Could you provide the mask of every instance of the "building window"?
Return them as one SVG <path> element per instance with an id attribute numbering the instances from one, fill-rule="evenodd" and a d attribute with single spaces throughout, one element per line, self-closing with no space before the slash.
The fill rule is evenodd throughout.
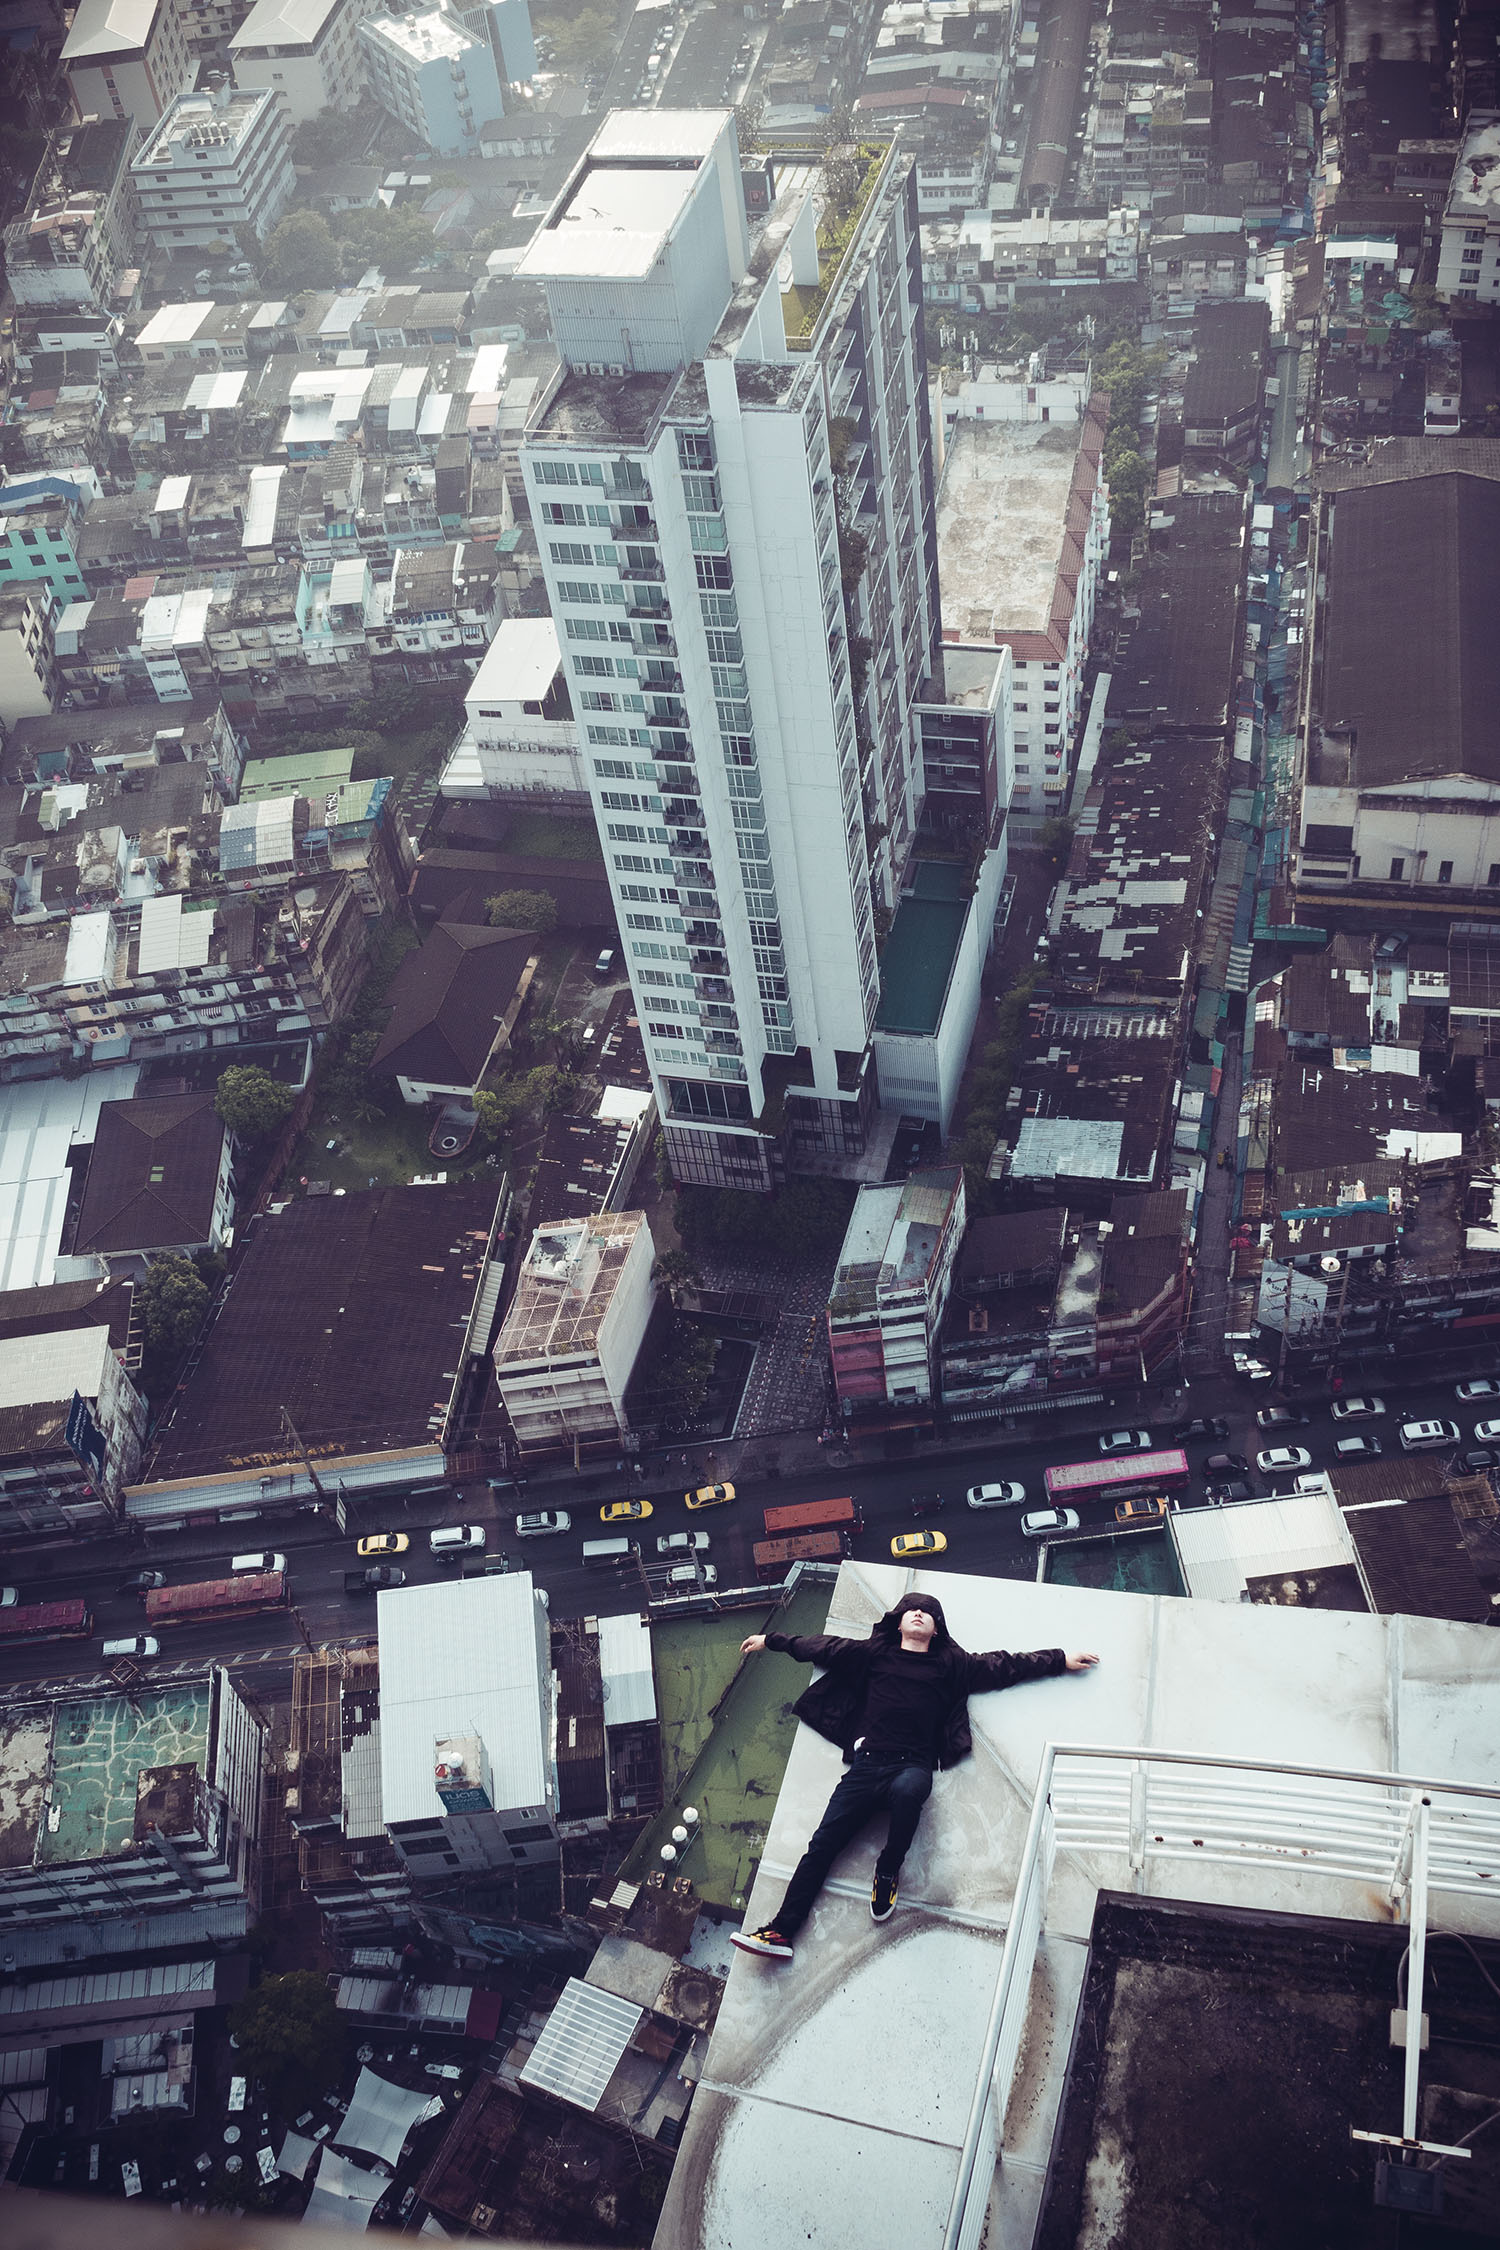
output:
<path id="1" fill-rule="evenodd" d="M 1450 860 L 1445 860 L 1440 863 L 1438 871 L 1438 882 L 1444 884 L 1451 883 L 1453 875 L 1453 869 L 1454 863 Z"/>
<path id="2" fill-rule="evenodd" d="M 1389 881 L 1399 881 L 1404 879 L 1404 867 L 1405 863 L 1403 857 L 1392 857 L 1390 864 Z"/>

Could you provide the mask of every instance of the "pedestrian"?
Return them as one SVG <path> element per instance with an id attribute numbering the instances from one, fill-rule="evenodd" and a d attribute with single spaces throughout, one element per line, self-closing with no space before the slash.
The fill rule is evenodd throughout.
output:
<path id="1" fill-rule="evenodd" d="M 871 1896 L 871 1919 L 884 1924 L 896 1907 L 899 1872 L 931 1790 L 933 1769 L 953 1766 L 972 1751 L 966 1698 L 1063 1673 L 1090 1671 L 1099 1661 L 1095 1654 L 1067 1655 L 1059 1648 L 1018 1655 L 1001 1650 L 975 1655 L 963 1650 L 950 1636 L 939 1599 L 912 1592 L 875 1623 L 865 1641 L 829 1636 L 752 1635 L 742 1643 L 742 1655 L 770 1650 L 825 1669 L 794 1707 L 797 1715 L 842 1749 L 846 1768 L 770 1922 L 753 1932 L 731 1932 L 731 1941 L 744 1951 L 786 1960 L 834 1861 L 880 1809 L 889 1812 L 888 1833 L 875 1865 Z"/>

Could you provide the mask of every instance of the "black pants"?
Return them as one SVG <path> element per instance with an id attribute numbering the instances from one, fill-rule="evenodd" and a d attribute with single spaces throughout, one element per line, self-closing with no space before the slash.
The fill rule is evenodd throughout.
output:
<path id="1" fill-rule="evenodd" d="M 887 1839 L 876 1860 L 876 1872 L 895 1878 L 914 1837 L 932 1785 L 932 1768 L 902 1755 L 859 1750 L 837 1786 L 792 1878 L 773 1925 L 783 1936 L 792 1937 L 803 1925 L 835 1859 L 881 1808 L 890 1808 Z"/>

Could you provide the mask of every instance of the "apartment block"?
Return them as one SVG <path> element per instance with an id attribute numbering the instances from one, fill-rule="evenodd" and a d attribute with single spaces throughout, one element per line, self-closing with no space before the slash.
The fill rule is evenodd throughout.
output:
<path id="1" fill-rule="evenodd" d="M 18 307 L 40 310 L 87 309 L 102 317 L 112 314 L 133 241 L 137 206 L 129 166 L 141 132 L 132 118 L 117 119 L 106 117 L 53 134 L 22 212 L 4 230 L 6 279 Z"/>
<path id="2" fill-rule="evenodd" d="M 358 24 L 374 0 L 258 0 L 228 42 L 236 86 L 276 92 L 283 97 L 292 124 L 312 120 L 324 107 L 353 108 L 364 83 L 364 60 L 357 36 Z"/>
<path id="3" fill-rule="evenodd" d="M 570 694 L 588 752 L 594 800 L 673 1169 L 679 1179 L 758 1189 L 799 1164 L 860 1165 L 880 1102 L 869 1042 L 880 1000 L 876 923 L 895 911 L 922 809 L 915 706 L 932 665 L 939 621 L 915 196 L 909 160 L 883 147 L 831 185 L 817 165 L 741 164 L 729 112 L 616 113 L 602 126 L 522 261 L 520 275 L 544 284 L 565 370 L 531 423 L 521 455 Z"/>
<path id="4" fill-rule="evenodd" d="M 458 157 L 479 154 L 479 128 L 505 111 L 503 84 L 489 37 L 474 37 L 446 6 L 439 5 L 408 13 L 381 12 L 366 16 L 358 29 L 369 85 L 379 102 L 436 155 Z"/>
<path id="5" fill-rule="evenodd" d="M 965 1186 L 961 1167 L 914 1172 L 904 1184 L 861 1187 L 843 1243 L 828 1300 L 827 1323 L 833 1378 L 843 1419 L 930 1408 L 937 1393 L 938 1343 L 965 1224 Z"/>
<path id="6" fill-rule="evenodd" d="M 53 637 L 58 603 L 45 584 L 14 592 L 0 591 L 0 728 L 7 732 L 21 720 L 51 713 L 57 700 Z"/>
<path id="7" fill-rule="evenodd" d="M 178 95 L 193 84 L 197 66 L 185 17 L 174 0 L 80 0 L 62 48 L 61 62 L 77 118 L 130 120 L 147 130 Z"/>
<path id="8" fill-rule="evenodd" d="M 549 1223 L 537 1229 L 519 1268 L 516 1292 L 492 1351 L 500 1399 L 523 1459 L 597 1448 L 616 1451 L 626 1430 L 625 1395 L 648 1326 L 655 1297 L 652 1273 L 655 1251 L 648 1220 L 642 1211 L 623 1211 Z"/>
<path id="9" fill-rule="evenodd" d="M 287 111 L 278 97 L 268 90 L 237 92 L 227 88 L 209 95 L 182 94 L 147 138 L 130 168 L 139 200 L 142 224 L 158 247 L 167 250 L 233 239 L 235 228 L 247 228 L 259 238 L 267 233 L 295 189 Z"/>
<path id="10" fill-rule="evenodd" d="M 0 593 L 36 581 L 43 582 L 64 602 L 81 596 L 86 587 L 77 551 L 85 510 L 92 498 L 92 485 L 54 475 L 7 476 L 0 483 Z"/>
<path id="11" fill-rule="evenodd" d="M 1455 164 L 1442 216 L 1436 287 L 1439 297 L 1456 305 L 1500 303 L 1500 117 L 1490 116 L 1471 120 Z"/>

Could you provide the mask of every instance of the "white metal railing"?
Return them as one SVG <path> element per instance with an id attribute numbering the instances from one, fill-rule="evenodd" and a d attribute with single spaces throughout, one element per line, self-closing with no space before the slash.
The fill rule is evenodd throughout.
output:
<path id="1" fill-rule="evenodd" d="M 1500 1899 L 1500 1789 L 1398 1774 L 1298 1766 L 1139 1748 L 1049 1743 L 1044 1750 L 944 2236 L 943 2250 L 978 2250 L 987 2214 L 1002 2125 L 1026 2027 L 1036 1952 L 1058 1849 L 1120 1853 L 1141 1886 L 1153 1861 L 1190 1859 L 1222 1866 L 1272 1867 L 1381 1885 L 1413 1930 L 1414 1957 L 1425 1935 L 1428 1899 L 1443 1892 Z M 1406 2109 L 1413 2109 L 1419 2044 L 1408 2045 Z"/>

